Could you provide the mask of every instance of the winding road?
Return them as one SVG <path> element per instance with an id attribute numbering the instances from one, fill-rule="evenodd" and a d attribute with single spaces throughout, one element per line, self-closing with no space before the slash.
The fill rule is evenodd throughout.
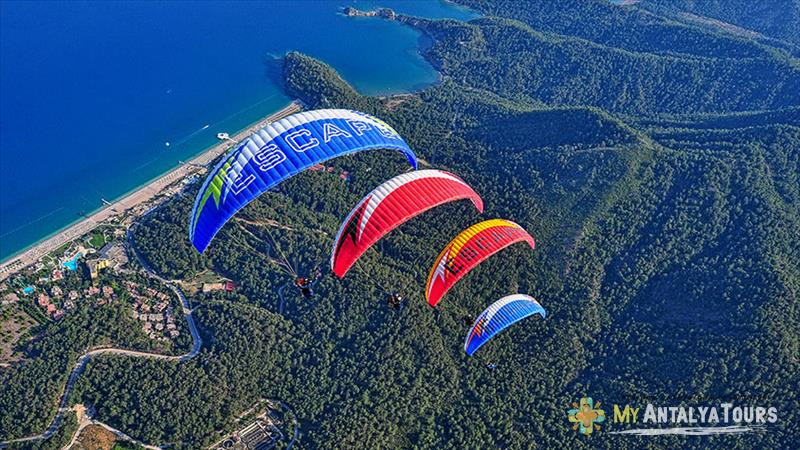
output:
<path id="1" fill-rule="evenodd" d="M 168 355 L 109 347 L 95 348 L 88 351 L 79 357 L 69 377 L 60 401 L 58 410 L 50 426 L 42 433 L 36 435 L 0 442 L 0 448 L 12 443 L 49 439 L 58 429 L 65 413 L 71 409 L 67 407 L 69 395 L 78 377 L 84 370 L 92 357 L 104 354 L 115 354 L 136 357 L 143 357 L 157 359 L 186 361 L 195 357 L 199 352 L 202 346 L 202 339 L 197 329 L 189 302 L 181 290 L 171 282 L 157 275 L 141 257 L 135 249 L 129 227 L 126 233 L 127 237 L 128 247 L 135 255 L 140 264 L 149 276 L 166 284 L 180 299 L 183 313 L 187 320 L 193 341 L 193 346 L 190 352 L 183 355 Z"/>
<path id="2" fill-rule="evenodd" d="M 126 245 L 148 276 L 163 283 L 171 289 L 180 300 L 183 314 L 186 318 L 193 340 L 192 350 L 183 355 L 168 355 L 134 350 L 109 347 L 98 347 L 90 349 L 79 357 L 71 372 L 60 399 L 58 410 L 49 427 L 43 432 L 39 434 L 0 442 L 0 448 L 5 448 L 8 444 L 48 439 L 55 434 L 60 426 L 65 414 L 72 409 L 67 406 L 70 394 L 78 377 L 82 374 L 92 357 L 105 354 L 112 354 L 166 360 L 188 361 L 198 355 L 202 347 L 202 339 L 199 333 L 193 317 L 193 312 L 189 301 L 179 287 L 175 284 L 175 280 L 167 280 L 157 274 L 135 249 L 133 237 L 130 226 L 126 231 Z M 102 426 L 122 438 L 136 443 L 148 449 L 160 448 L 139 442 L 120 431 L 98 421 L 88 419 L 88 421 L 80 426 L 78 431 L 88 424 L 94 424 Z M 291 448 L 299 436 L 299 426 L 292 410 L 281 401 L 282 406 L 291 413 L 294 424 L 294 434 L 286 449 Z M 284 289 L 288 287 L 288 283 L 279 288 L 280 310 L 282 314 L 284 307 Z M 76 441 L 78 433 L 75 433 L 68 448 Z"/>

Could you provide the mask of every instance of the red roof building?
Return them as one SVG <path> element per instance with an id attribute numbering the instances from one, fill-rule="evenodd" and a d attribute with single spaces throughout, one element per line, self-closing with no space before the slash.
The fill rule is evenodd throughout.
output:
<path id="1" fill-rule="evenodd" d="M 42 292 L 38 296 L 37 302 L 40 306 L 44 307 L 48 307 L 48 305 L 51 305 L 49 296 Z"/>

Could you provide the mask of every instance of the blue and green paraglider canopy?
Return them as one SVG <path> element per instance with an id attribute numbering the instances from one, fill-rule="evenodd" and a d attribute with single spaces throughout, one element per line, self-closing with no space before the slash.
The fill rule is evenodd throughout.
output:
<path id="1" fill-rule="evenodd" d="M 196 198 L 190 219 L 189 236 L 191 242 L 200 253 L 204 252 L 216 234 L 235 213 L 270 188 L 318 163 L 340 156 L 371 149 L 389 149 L 403 152 L 412 166 L 417 169 L 417 159 L 410 148 L 393 128 L 381 120 L 361 112 L 339 109 L 324 109 L 298 113 L 272 123 L 244 140 L 237 148 L 229 153 L 211 170 Z"/>

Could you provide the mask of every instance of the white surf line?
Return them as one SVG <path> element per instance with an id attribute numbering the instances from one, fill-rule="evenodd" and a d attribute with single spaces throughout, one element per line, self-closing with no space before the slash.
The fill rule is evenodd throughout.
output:
<path id="1" fill-rule="evenodd" d="M 734 434 L 763 431 L 766 427 L 762 425 L 734 425 L 730 426 L 700 427 L 653 428 L 647 429 L 633 429 L 618 431 L 608 431 L 603 434 L 627 434 L 641 436 L 672 435 L 702 436 L 706 435 L 729 434 Z"/>

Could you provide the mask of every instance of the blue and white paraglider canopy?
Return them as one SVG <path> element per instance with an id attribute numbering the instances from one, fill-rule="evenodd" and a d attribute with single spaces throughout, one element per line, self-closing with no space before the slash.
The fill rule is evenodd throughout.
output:
<path id="1" fill-rule="evenodd" d="M 547 315 L 543 307 L 533 298 L 524 294 L 514 294 L 502 298 L 496 301 L 480 314 L 467 334 L 464 347 L 467 354 L 472 356 L 475 351 L 499 333 L 513 324 L 534 314 L 540 314 L 543 318 Z"/>

